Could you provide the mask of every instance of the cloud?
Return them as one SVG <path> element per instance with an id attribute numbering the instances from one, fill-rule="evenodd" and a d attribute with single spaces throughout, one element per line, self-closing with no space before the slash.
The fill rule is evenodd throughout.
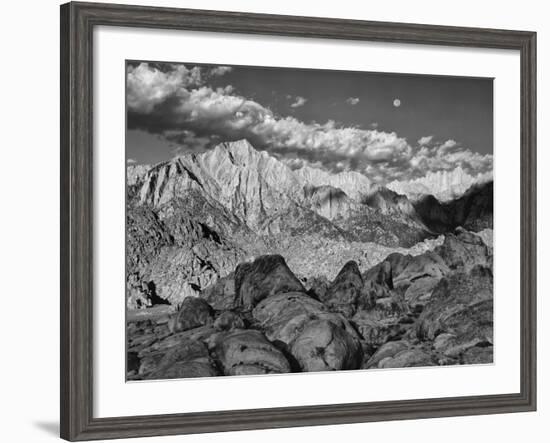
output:
<path id="1" fill-rule="evenodd" d="M 445 142 L 431 146 L 422 146 L 411 158 L 410 163 L 413 168 L 415 178 L 423 175 L 429 171 L 433 172 L 438 171 L 448 171 L 453 170 L 459 166 L 471 175 L 484 174 L 493 170 L 493 156 L 489 154 L 484 155 L 463 147 L 454 140 L 447 140 Z M 418 172 L 425 171 L 421 174 Z"/>
<path id="2" fill-rule="evenodd" d="M 389 181 L 407 179 L 423 176 L 429 171 L 446 170 L 460 165 L 468 172 L 482 172 L 492 168 L 492 156 L 472 152 L 452 139 L 438 144 L 424 137 L 414 146 L 394 132 L 385 132 L 373 128 L 344 127 L 330 120 L 324 123 L 304 122 L 292 116 L 279 116 L 268 107 L 237 94 L 232 86 L 214 88 L 204 83 L 210 74 L 199 68 L 186 69 L 182 64 L 165 70 L 146 64 L 128 67 L 128 126 L 131 130 L 136 128 L 160 135 L 178 147 L 177 152 L 191 151 L 200 152 L 220 142 L 246 138 L 258 149 L 266 151 L 293 167 L 302 164 L 310 164 L 330 171 L 353 170 L 363 173 L 373 180 L 384 183 Z M 307 99 L 295 96 L 293 105 L 303 105 Z"/>
<path id="3" fill-rule="evenodd" d="M 345 102 L 350 105 L 353 106 L 357 105 L 360 101 L 360 99 L 356 97 L 348 97 Z"/>
<path id="4" fill-rule="evenodd" d="M 210 72 L 210 75 L 217 76 L 222 76 L 232 71 L 233 69 L 232 67 L 226 66 L 216 66 L 218 67 L 211 68 L 209 72 Z"/>
<path id="5" fill-rule="evenodd" d="M 426 136 L 422 137 L 418 140 L 418 144 L 421 146 L 424 146 L 430 144 L 433 138 L 433 135 L 429 135 L 431 136 Z"/>
<path id="6" fill-rule="evenodd" d="M 441 154 L 448 153 L 452 152 L 454 148 L 458 146 L 457 142 L 454 140 L 450 139 L 446 141 L 443 144 L 439 145 L 438 150 L 440 150 Z"/>
<path id="7" fill-rule="evenodd" d="M 178 65 L 172 70 L 167 73 L 155 68 L 150 68 L 147 63 L 142 63 L 136 67 L 129 66 L 127 74 L 127 103 L 128 107 L 143 113 L 148 113 L 152 111 L 154 107 L 185 88 L 202 84 L 202 73 L 200 68 L 195 67 L 189 70 L 183 65 Z"/>
<path id="8" fill-rule="evenodd" d="M 294 170 L 303 168 L 304 166 L 315 168 L 323 169 L 323 163 L 320 161 L 311 161 L 307 159 L 298 157 L 288 156 L 284 156 L 278 153 L 274 153 L 275 157 L 285 164 L 290 168 Z"/>
<path id="9" fill-rule="evenodd" d="M 174 146 L 173 151 L 174 155 L 180 155 L 186 152 L 191 152 L 200 153 L 206 151 L 215 139 L 219 142 L 224 141 L 214 137 L 200 136 L 192 130 L 187 130 L 168 130 L 163 133 L 163 137 Z"/>
<path id="10" fill-rule="evenodd" d="M 132 158 L 128 158 L 126 161 L 127 164 L 134 164 L 138 162 L 136 160 Z"/>
<path id="11" fill-rule="evenodd" d="M 295 100 L 291 105 L 290 103 L 290 107 L 294 108 L 298 108 L 299 107 L 304 106 L 307 101 L 307 99 L 303 97 L 299 96 L 298 96 L 294 98 L 296 99 Z"/>
<path id="12" fill-rule="evenodd" d="M 232 71 L 233 68 L 226 66 L 219 66 L 205 70 L 195 66 L 189 70 L 184 64 L 171 65 L 173 64 L 164 64 L 160 67 L 172 67 L 167 71 L 159 68 L 155 66 L 151 66 L 147 63 L 141 63 L 137 66 L 128 65 L 127 80 L 127 98 L 128 106 L 145 113 L 151 112 L 155 106 L 185 88 L 191 88 L 201 86 L 212 76 L 221 76 Z M 225 86 L 231 90 L 225 89 L 226 94 L 232 92 L 232 86 Z"/>

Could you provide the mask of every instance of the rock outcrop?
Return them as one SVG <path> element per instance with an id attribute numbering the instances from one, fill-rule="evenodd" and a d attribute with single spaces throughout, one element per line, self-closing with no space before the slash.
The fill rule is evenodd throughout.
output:
<path id="1" fill-rule="evenodd" d="M 281 293 L 296 291 L 301 292 L 305 292 L 305 288 L 288 267 L 283 257 L 276 255 L 260 256 L 251 263 L 243 263 L 238 266 L 235 272 L 235 292 L 240 304 L 246 309 L 251 309 L 260 301 L 269 296 Z"/>
<path id="2" fill-rule="evenodd" d="M 482 238 L 461 228 L 457 228 L 454 234 L 447 234 L 442 245 L 435 248 L 434 253 L 440 256 L 450 269 L 454 270 L 459 269 L 467 271 L 471 269 L 476 265 L 489 266 L 492 260 L 492 254 Z"/>
<path id="3" fill-rule="evenodd" d="M 234 312 L 230 311 L 223 311 L 217 318 L 213 326 L 219 330 L 226 331 L 236 329 L 245 329 L 245 323 L 241 316 Z"/>
<path id="4" fill-rule="evenodd" d="M 216 369 L 205 345 L 198 341 L 194 340 L 184 340 L 182 343 L 170 350 L 159 359 L 154 371 L 148 375 L 148 378 L 155 379 L 193 378 L 200 377 L 208 377 L 220 375 Z"/>
<path id="5" fill-rule="evenodd" d="M 391 357 L 388 357 L 382 360 L 378 364 L 378 368 L 401 368 L 425 366 L 434 366 L 435 364 L 431 355 L 420 349 L 413 349 L 415 348 L 401 351 Z"/>
<path id="6" fill-rule="evenodd" d="M 406 266 L 398 273 L 394 277 L 393 282 L 395 287 L 408 287 L 416 280 L 426 277 L 431 277 L 439 279 L 450 272 L 449 268 L 442 258 L 434 252 L 430 251 L 420 255 L 412 257 L 408 260 Z"/>
<path id="7" fill-rule="evenodd" d="M 127 269 L 128 307 L 132 309 L 165 302 L 178 306 L 186 297 L 198 295 L 199 291 L 215 282 L 221 276 L 229 274 L 242 259 L 244 252 L 234 244 L 226 240 L 224 236 L 204 223 L 191 208 L 182 206 L 176 211 L 173 207 L 170 211 L 156 212 L 147 206 L 133 207 L 127 214 Z"/>
<path id="8" fill-rule="evenodd" d="M 201 297 L 211 305 L 214 310 L 230 310 L 238 306 L 238 301 L 236 298 L 234 273 L 232 272 L 227 276 L 221 278 L 201 292 Z"/>
<path id="9" fill-rule="evenodd" d="M 434 232 L 441 233 L 449 232 L 458 227 L 477 232 L 488 228 L 493 229 L 493 182 L 489 181 L 481 184 L 475 184 L 459 197 L 453 200 L 441 203 L 431 195 L 424 195 L 414 202 L 414 207 L 420 219 L 424 225 Z"/>
<path id="10" fill-rule="evenodd" d="M 322 300 L 328 307 L 336 312 L 339 312 L 350 318 L 357 309 L 358 305 L 367 305 L 369 302 L 366 291 L 364 289 L 364 283 L 356 261 L 351 261 L 345 264 L 345 265 L 331 284 Z"/>
<path id="11" fill-rule="evenodd" d="M 335 370 L 356 369 L 360 367 L 362 360 L 362 355 L 359 341 L 350 335 L 345 329 L 326 319 L 320 319 L 309 322 L 292 344 L 290 352 L 296 358 L 301 370 L 306 372 Z"/>
<path id="12" fill-rule="evenodd" d="M 210 305 L 202 299 L 198 297 L 186 297 L 183 301 L 179 311 L 175 319 L 174 328 L 174 332 L 180 332 L 206 325 L 213 323 L 213 311 Z"/>
<path id="13" fill-rule="evenodd" d="M 285 373 L 290 372 L 290 366 L 283 354 L 258 331 L 252 330 L 236 330 L 223 337 L 217 345 L 214 351 L 221 364 L 225 375 L 250 375 L 276 373 Z"/>
<path id="14" fill-rule="evenodd" d="M 482 342 L 492 342 L 492 324 L 493 278 L 491 270 L 477 265 L 468 273 L 458 273 L 441 280 L 433 292 L 431 299 L 426 305 L 418 321 L 417 334 L 420 339 L 435 339 L 440 333 L 451 333 L 463 337 L 472 335 L 478 338 Z"/>
<path id="15" fill-rule="evenodd" d="M 358 336 L 349 322 L 340 314 L 330 312 L 321 302 L 315 300 L 303 293 L 293 292 L 278 294 L 265 299 L 253 310 L 253 317 L 258 327 L 265 331 L 267 339 L 278 344 L 292 357 L 295 369 L 309 371 L 344 369 L 353 369 L 359 367 L 362 357 L 362 351 Z"/>
<path id="16" fill-rule="evenodd" d="M 128 379 L 133 380 L 231 375 L 256 375 L 277 373 L 448 365 L 491 363 L 493 358 L 493 280 L 489 247 L 482 238 L 464 230 L 458 230 L 448 236 L 436 250 L 417 255 L 390 254 L 362 275 L 356 262 L 347 262 L 333 281 L 312 279 L 306 288 L 278 255 L 262 256 L 253 261 L 240 264 L 234 272 L 234 285 L 229 284 L 230 277 L 223 279 L 199 297 L 187 296 L 176 313 L 160 306 L 150 310 L 151 314 L 132 315 L 128 321 Z"/>

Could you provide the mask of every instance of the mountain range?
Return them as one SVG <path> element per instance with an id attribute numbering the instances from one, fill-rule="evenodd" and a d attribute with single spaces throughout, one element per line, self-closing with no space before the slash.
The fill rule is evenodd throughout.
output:
<path id="1" fill-rule="evenodd" d="M 426 195 L 432 195 L 441 202 L 447 202 L 460 197 L 464 193 L 473 186 L 481 185 L 493 180 L 492 171 L 484 173 L 480 173 L 474 176 L 470 175 L 460 166 L 452 170 L 446 170 L 434 172 L 429 172 L 423 177 L 406 181 L 393 181 L 387 184 L 387 188 L 404 195 L 413 200 L 420 198 Z"/>
<path id="2" fill-rule="evenodd" d="M 432 194 L 416 194 L 417 184 L 404 191 L 395 183 L 383 188 L 357 172 L 343 172 L 335 174 L 309 167 L 294 170 L 264 151 L 258 151 L 246 140 L 220 144 L 205 153 L 190 153 L 153 166 L 131 165 L 127 167 L 127 261 L 129 294 L 129 306 L 138 307 L 155 297 L 178 303 L 183 285 L 187 292 L 199 291 L 230 272 L 239 262 L 267 253 L 280 253 L 290 262 L 306 268 L 308 276 L 320 271 L 333 272 L 341 266 L 340 262 L 346 254 L 360 263 L 367 243 L 390 248 L 408 248 L 460 226 L 478 231 L 492 226 L 492 182 L 473 182 L 455 199 L 441 201 Z M 469 180 L 460 170 L 447 180 L 437 175 L 438 185 L 428 189 L 437 189 L 439 195 L 451 195 L 466 186 Z"/>

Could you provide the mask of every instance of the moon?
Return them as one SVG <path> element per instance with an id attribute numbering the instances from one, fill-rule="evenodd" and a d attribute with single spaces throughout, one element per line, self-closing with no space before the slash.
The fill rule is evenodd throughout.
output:
<path id="1" fill-rule="evenodd" d="M 393 106 L 396 107 L 400 107 L 401 103 L 401 102 L 399 98 L 395 98 L 393 101 Z"/>

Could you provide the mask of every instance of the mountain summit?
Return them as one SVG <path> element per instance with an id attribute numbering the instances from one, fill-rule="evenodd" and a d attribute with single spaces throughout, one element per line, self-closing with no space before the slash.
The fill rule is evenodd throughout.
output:
<path id="1" fill-rule="evenodd" d="M 320 188 L 327 186 L 345 193 L 345 205 L 339 205 L 339 209 L 345 210 L 366 195 L 371 187 L 369 180 L 362 175 L 354 172 L 345 172 L 333 175 L 324 171 L 308 167 L 297 170 L 293 170 L 266 152 L 255 150 L 246 139 L 233 142 L 221 143 L 211 150 L 200 154 L 186 154 L 164 163 L 154 166 L 143 178 L 143 182 L 140 192 L 140 203 L 158 207 L 192 189 L 200 191 L 218 202 L 254 229 L 258 228 L 266 218 L 285 211 L 295 204 L 310 208 L 330 218 L 335 215 L 334 207 L 327 209 L 324 199 L 318 199 Z M 315 204 L 307 200 L 314 195 Z M 332 204 L 333 199 L 327 203 Z"/>
<path id="2" fill-rule="evenodd" d="M 264 152 L 256 151 L 246 139 L 234 142 L 222 143 L 211 150 L 200 154 L 187 154 L 153 167 L 146 176 L 140 192 L 140 202 L 158 207 L 192 189 L 199 191 L 208 198 L 218 202 L 252 228 L 257 228 L 266 217 L 284 209 L 292 201 L 299 201 L 302 196 L 302 187 L 290 168 Z"/>

